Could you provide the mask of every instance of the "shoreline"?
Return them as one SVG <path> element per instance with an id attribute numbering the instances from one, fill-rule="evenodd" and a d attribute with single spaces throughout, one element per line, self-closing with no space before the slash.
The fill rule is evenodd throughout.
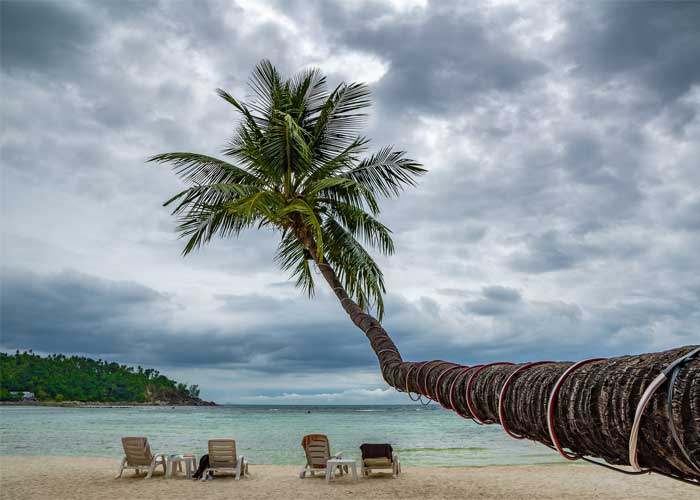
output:
<path id="1" fill-rule="evenodd" d="M 2 478 L 0 490 L 3 500 L 47 499 L 56 500 L 85 500 L 97 498 L 104 500 L 121 500 L 125 498 L 178 499 L 206 498 L 212 500 L 220 500 L 233 498 L 287 500 L 312 499 L 378 499 L 429 499 L 480 500 L 513 499 L 581 500 L 593 498 L 605 500 L 655 500 L 659 498 L 689 499 L 697 497 L 697 488 L 658 475 L 628 476 L 586 464 L 567 464 L 448 467 L 404 467 L 399 479 L 392 479 L 390 474 L 379 474 L 368 479 L 352 481 L 349 475 L 338 478 L 329 484 L 320 476 L 299 479 L 298 474 L 301 465 L 269 465 L 251 464 L 249 477 L 235 482 L 231 476 L 216 477 L 212 482 L 188 481 L 182 476 L 166 480 L 160 468 L 149 481 L 128 470 L 121 479 L 115 479 L 120 458 L 26 456 L 2 455 L 0 459 L 0 474 Z"/>
<path id="2" fill-rule="evenodd" d="M 64 407 L 73 408 L 77 407 L 86 408 L 119 408 L 142 407 L 189 407 L 212 406 L 221 406 L 214 402 L 204 401 L 195 404 L 189 403 L 153 402 L 146 402 L 142 403 L 136 402 L 97 402 L 65 401 L 60 402 L 50 401 L 23 401 L 19 402 L 13 401 L 0 401 L 0 406 L 21 406 L 34 407 L 38 406 L 49 407 Z"/>
<path id="3" fill-rule="evenodd" d="M 525 464 L 511 463 L 456 465 L 429 465 L 411 464 L 409 468 L 418 470 L 425 469 L 486 469 L 495 467 L 504 468 L 515 467 L 513 468 L 524 467 L 579 467 L 583 466 L 588 467 L 586 463 L 581 461 L 571 462 L 538 462 L 534 461 L 531 463 Z M 121 455 L 99 455 L 77 454 L 73 455 L 63 454 L 56 454 L 52 455 L 42 454 L 0 454 L 0 460 L 16 458 L 17 459 L 83 459 L 110 460 L 116 463 L 121 459 Z M 282 464 L 278 463 L 251 462 L 247 455 L 245 455 L 251 465 L 269 467 L 301 467 L 303 459 L 299 459 L 298 463 L 286 463 Z"/>

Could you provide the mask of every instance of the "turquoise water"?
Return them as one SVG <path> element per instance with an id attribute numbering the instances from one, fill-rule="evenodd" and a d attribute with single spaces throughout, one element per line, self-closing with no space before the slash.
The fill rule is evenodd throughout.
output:
<path id="1" fill-rule="evenodd" d="M 390 442 L 400 455 L 404 464 L 411 466 L 448 466 L 551 463 L 562 461 L 557 454 L 540 444 L 509 438 L 498 425 L 479 426 L 437 406 L 420 407 L 412 406 L 230 406 L 210 407 L 64 408 L 40 407 L 0 407 L 0 455 L 68 455 L 118 457 L 121 453 L 120 437 L 128 435 L 146 435 L 154 452 L 175 453 L 195 452 L 198 456 L 206 452 L 206 440 L 216 438 L 235 438 L 239 452 L 247 456 L 252 463 L 279 464 L 303 464 L 304 456 L 300 444 L 302 436 L 309 433 L 326 433 L 329 437 L 333 453 L 344 451 L 349 456 L 359 457 L 359 445 L 365 442 Z"/>

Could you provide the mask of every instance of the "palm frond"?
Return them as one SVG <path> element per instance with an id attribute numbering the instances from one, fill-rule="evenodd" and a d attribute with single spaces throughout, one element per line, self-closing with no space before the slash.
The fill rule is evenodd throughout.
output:
<path id="1" fill-rule="evenodd" d="M 185 152 L 174 152 L 152 156 L 146 162 L 167 163 L 171 164 L 175 173 L 184 181 L 196 184 L 231 183 L 241 183 L 255 184 L 259 182 L 259 177 L 241 168 L 219 159 L 205 155 Z"/>
<path id="2" fill-rule="evenodd" d="M 413 160 L 404 157 L 404 151 L 393 151 L 391 147 L 385 147 L 378 152 L 342 174 L 355 180 L 373 192 L 377 192 L 386 197 L 398 196 L 406 186 L 415 186 L 416 178 L 426 172 L 422 165 Z"/>
<path id="3" fill-rule="evenodd" d="M 375 308 L 380 321 L 384 313 L 383 295 L 385 291 L 383 275 L 377 264 L 359 242 L 344 228 L 334 220 L 329 218 L 325 221 L 323 229 L 327 245 L 326 258 L 335 271 L 347 292 L 358 304 L 364 310 Z"/>
<path id="4" fill-rule="evenodd" d="M 334 203 L 328 207 L 329 214 L 339 223 L 343 225 L 354 238 L 361 239 L 368 245 L 378 249 L 383 255 L 390 255 L 394 253 L 394 245 L 391 236 L 391 230 L 366 212 L 353 205 L 341 203 Z"/>
<path id="5" fill-rule="evenodd" d="M 209 241 L 215 236 L 223 238 L 239 235 L 245 229 L 251 226 L 251 222 L 220 207 L 200 206 L 185 213 L 178 218 L 179 224 L 177 228 L 181 238 L 187 238 L 187 242 L 182 250 L 183 255 L 187 255 Z"/>
<path id="6" fill-rule="evenodd" d="M 275 258 L 283 271 L 291 271 L 291 278 L 296 278 L 295 285 L 305 291 L 310 298 L 315 294 L 315 285 L 309 262 L 310 262 L 310 257 L 305 247 L 295 235 L 291 234 L 287 234 L 281 239 Z"/>
<path id="7" fill-rule="evenodd" d="M 273 110 L 277 109 L 276 105 L 280 99 L 282 91 L 282 80 L 278 72 L 268 59 L 264 59 L 257 64 L 249 80 L 248 85 L 256 99 L 248 105 L 249 107 L 257 112 L 263 117 L 268 119 Z"/>
<path id="8" fill-rule="evenodd" d="M 355 140 L 358 134 L 366 122 L 367 114 L 359 111 L 371 105 L 369 88 L 363 83 L 340 84 L 332 93 L 319 111 L 318 116 L 313 122 L 308 125 L 313 125 L 311 145 L 318 155 L 323 157 L 335 155 L 344 149 Z"/>
<path id="9" fill-rule="evenodd" d="M 245 118 L 248 130 L 253 132 L 258 139 L 263 139 L 263 133 L 261 129 L 268 125 L 268 121 L 263 117 L 253 115 L 250 110 L 245 104 L 238 101 L 224 90 L 217 88 L 215 91 L 220 97 L 234 106 Z"/>

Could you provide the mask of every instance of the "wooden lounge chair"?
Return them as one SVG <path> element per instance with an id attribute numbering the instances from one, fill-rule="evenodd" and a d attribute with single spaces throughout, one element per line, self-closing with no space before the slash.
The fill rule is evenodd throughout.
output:
<path id="1" fill-rule="evenodd" d="M 307 462 L 300 472 L 299 477 L 303 479 L 308 471 L 312 477 L 317 472 L 321 472 L 325 473 L 327 465 L 327 460 L 333 458 L 342 459 L 342 452 L 331 457 L 329 442 L 327 436 L 322 434 L 311 434 L 303 437 L 301 445 L 305 452 Z M 338 465 L 342 476 L 344 470 Z"/>
<path id="2" fill-rule="evenodd" d="M 141 469 L 147 469 L 146 479 L 150 479 L 154 470 L 158 465 L 162 465 L 164 472 L 166 471 L 166 458 L 164 454 L 159 454 L 153 455 L 146 437 L 122 437 L 122 443 L 125 454 L 120 466 L 119 472 L 116 478 L 121 478 L 124 469 L 135 469 L 136 474 L 140 474 Z"/>
<path id="3" fill-rule="evenodd" d="M 399 456 L 389 447 L 391 451 L 391 460 L 387 457 L 375 458 L 363 458 L 361 461 L 361 477 L 365 477 L 372 473 L 373 470 L 380 469 L 392 469 L 392 478 L 397 478 L 401 471 L 401 466 Z"/>
<path id="4" fill-rule="evenodd" d="M 239 480 L 241 476 L 248 474 L 248 463 L 243 455 L 237 457 L 236 450 L 236 444 L 235 440 L 225 439 L 208 440 L 209 466 L 203 471 L 201 480 L 206 480 L 209 472 L 220 471 L 227 471 L 235 474 L 235 480 Z"/>

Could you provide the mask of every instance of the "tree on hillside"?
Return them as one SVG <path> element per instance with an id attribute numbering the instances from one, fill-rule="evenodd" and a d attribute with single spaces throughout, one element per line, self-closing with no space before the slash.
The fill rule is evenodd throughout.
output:
<path id="1" fill-rule="evenodd" d="M 507 423 L 509 434 L 568 449 L 573 456 L 601 457 L 613 464 L 629 464 L 628 441 L 637 404 L 647 386 L 670 362 L 693 349 L 688 347 L 661 353 L 601 360 L 580 366 L 567 362 L 527 365 L 500 364 L 469 367 L 446 361 L 405 362 L 382 324 L 384 284 L 382 273 L 366 247 L 387 255 L 394 251 L 390 230 L 378 220 L 380 197 L 397 197 L 404 188 L 413 186 L 425 168 L 402 152 L 386 146 L 367 156 L 368 140 L 360 134 L 370 102 L 369 89 L 362 83 L 341 84 L 331 90 L 319 70 L 309 69 L 285 80 L 269 61 L 262 61 L 255 69 L 249 83 L 254 99 L 243 103 L 222 90 L 216 92 L 240 114 L 240 122 L 223 153 L 229 160 L 188 152 L 165 153 L 152 157 L 149 161 L 170 164 L 188 187 L 165 202 L 179 221 L 177 230 L 186 241 L 183 252 L 185 256 L 214 238 L 236 236 L 246 229 L 270 228 L 280 235 L 276 258 L 283 270 L 290 272 L 297 285 L 312 297 L 316 285 L 312 269 L 317 268 L 354 324 L 365 333 L 378 359 L 383 377 L 394 388 L 439 402 L 462 416 L 483 423 Z M 667 412 L 668 383 L 660 387 L 652 396 L 641 423 L 637 456 L 640 466 L 677 477 L 700 480 L 700 472 L 690 460 L 700 464 L 700 362 L 696 357 L 683 365 L 675 380 L 671 416 L 680 437 L 672 437 Z M 576 369 L 562 384 L 550 406 L 549 399 L 559 378 L 572 367 Z M 499 395 L 507 379 L 509 386 L 503 397 L 499 415 Z M 692 455 L 689 460 L 679 446 L 679 442 Z"/>
<path id="2" fill-rule="evenodd" d="M 148 402 L 151 395 L 161 396 L 165 399 L 178 399 L 197 398 L 199 394 L 199 387 L 179 384 L 151 369 L 144 371 L 137 372 L 131 367 L 89 358 L 75 356 L 67 357 L 61 354 L 51 355 L 44 357 L 28 352 L 21 353 L 17 351 L 13 356 L 0 352 L 0 400 L 16 400 L 20 398 L 15 393 L 22 391 L 33 392 L 39 400 L 67 400 L 97 402 Z"/>

